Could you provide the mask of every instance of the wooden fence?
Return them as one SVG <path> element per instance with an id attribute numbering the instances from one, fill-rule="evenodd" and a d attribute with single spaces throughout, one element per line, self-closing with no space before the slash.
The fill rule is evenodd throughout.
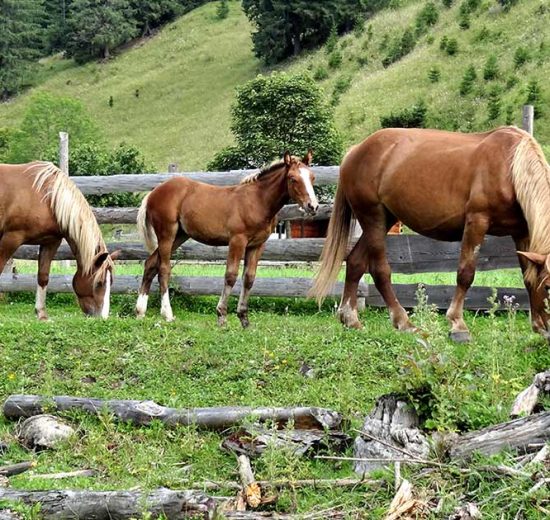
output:
<path id="1" fill-rule="evenodd" d="M 397 273 L 430 273 L 455 271 L 457 266 L 460 244 L 436 241 L 416 235 L 388 236 L 388 255 L 393 271 Z M 84 194 L 100 195 L 111 193 L 148 191 L 167 179 L 179 175 L 185 175 L 191 178 L 216 185 L 225 186 L 237 183 L 251 171 L 207 172 L 122 175 L 72 178 Z M 262 260 L 284 262 L 314 262 L 318 260 L 323 246 L 323 239 L 283 239 L 268 241 Z M 490 270 L 518 266 L 514 245 L 511 239 L 488 237 L 480 250 L 478 265 L 478 270 Z M 311 284 L 311 280 L 306 278 L 257 278 L 252 295 L 270 296 L 304 297 Z M 197 277 L 177 277 L 173 277 L 173 287 L 183 293 L 193 295 L 218 295 L 222 290 L 223 278 Z M 226 260 L 227 247 L 211 247 L 190 240 L 174 253 L 174 260 L 205 261 Z M 116 224 L 135 223 L 138 208 L 97 208 L 93 209 L 99 222 Z M 0 279 L 0 291 L 33 291 L 36 286 L 35 276 L 4 274 Z M 144 260 L 148 256 L 143 246 L 136 243 L 110 243 L 109 250 L 120 249 L 122 260 Z M 454 291 L 454 286 L 426 286 L 429 301 L 441 308 L 447 307 Z M 487 298 L 491 295 L 491 287 L 473 287 L 466 298 L 466 307 L 472 309 L 488 308 Z M 136 292 L 139 286 L 140 276 L 123 276 L 117 275 L 113 287 L 113 293 Z M 318 167 L 314 169 L 317 185 L 336 184 L 338 177 L 338 167 Z M 396 284 L 396 291 L 404 306 L 411 307 L 416 304 L 415 295 L 418 284 Z M 374 287 L 362 283 L 358 294 L 365 298 L 367 305 L 382 306 L 383 302 Z M 49 287 L 52 292 L 72 292 L 71 276 L 52 276 Z M 527 294 L 523 289 L 501 288 L 498 296 L 514 295 L 521 308 L 528 308 Z M 304 217 L 295 204 L 284 207 L 278 216 L 282 220 L 296 220 Z M 34 246 L 21 246 L 14 255 L 16 259 L 38 259 L 38 248 Z M 56 260 L 71 260 L 73 256 L 68 246 L 64 243 L 57 253 Z M 331 205 L 323 205 L 314 219 L 326 219 L 330 217 Z M 332 295 L 336 296 L 342 292 L 342 283 L 335 285 Z M 234 294 L 240 290 L 240 282 L 234 287 Z"/>

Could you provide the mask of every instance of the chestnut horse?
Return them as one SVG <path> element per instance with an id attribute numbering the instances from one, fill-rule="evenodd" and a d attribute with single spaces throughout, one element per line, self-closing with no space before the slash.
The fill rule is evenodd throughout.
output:
<path id="1" fill-rule="evenodd" d="M 218 321 L 219 326 L 226 324 L 227 303 L 238 274 L 239 264 L 244 255 L 243 281 L 237 312 L 243 327 L 248 327 L 248 297 L 254 281 L 258 262 L 276 221 L 276 215 L 291 198 L 309 213 L 315 213 L 318 208 L 318 202 L 313 190 L 314 175 L 309 168 L 312 157 L 311 150 L 302 161 L 286 152 L 283 160 L 257 173 L 244 178 L 239 185 L 227 187 L 213 186 L 181 177 L 171 179 L 158 186 L 144 198 L 138 214 L 138 228 L 151 254 L 145 263 L 143 279 L 136 307 L 137 318 L 143 317 L 146 311 L 148 295 L 153 278 L 158 273 L 161 296 L 161 314 L 168 322 L 174 319 L 169 299 L 168 286 L 171 271 L 170 258 L 173 251 L 190 238 L 212 246 L 229 245 L 225 276 L 225 285 L 217 307 Z"/>
<path id="2" fill-rule="evenodd" d="M 28 164 L 16 165 L 0 164 L 0 273 L 20 245 L 27 244 L 39 245 L 37 286 L 35 310 L 39 320 L 46 320 L 46 294 L 51 262 L 63 238 L 67 241 L 77 261 L 77 270 L 73 280 L 73 287 L 82 311 L 87 315 L 108 317 L 113 263 L 113 258 L 108 253 L 98 225 L 90 207 L 80 191 L 68 176 L 51 163 L 35 162 Z"/>
<path id="3" fill-rule="evenodd" d="M 503 127 L 484 133 L 467 134 L 425 129 L 385 129 L 375 133 L 349 151 L 342 163 L 335 203 L 321 260 L 322 264 L 310 294 L 321 300 L 334 282 L 346 253 L 353 215 L 359 222 L 364 231 L 347 258 L 345 285 L 339 309 L 339 317 L 346 326 L 360 328 L 357 310 L 357 288 L 362 275 L 368 269 L 389 310 L 392 323 L 398 330 L 415 331 L 414 327 L 397 299 L 391 284 L 391 271 L 386 257 L 385 236 L 387 231 L 398 219 L 418 233 L 439 240 L 462 241 L 457 277 L 457 287 L 447 314 L 451 327 L 450 337 L 456 341 L 469 341 L 470 335 L 463 318 L 464 298 L 474 278 L 477 254 L 486 234 L 499 236 L 510 235 L 515 242 L 526 288 L 529 294 L 533 329 L 549 338 L 548 313 L 545 304 L 550 267 L 550 168 L 539 145 L 529 134 L 515 127 Z"/>

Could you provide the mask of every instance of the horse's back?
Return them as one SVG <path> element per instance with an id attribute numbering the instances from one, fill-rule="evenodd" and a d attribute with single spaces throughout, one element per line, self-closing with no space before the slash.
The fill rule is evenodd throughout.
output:
<path id="1" fill-rule="evenodd" d="M 488 132 L 471 134 L 424 129 L 385 129 L 373 134 L 349 152 L 344 161 L 341 171 L 341 181 L 354 212 L 361 211 L 368 212 L 369 207 L 381 205 L 416 231 L 431 237 L 455 240 L 461 237 L 467 211 L 484 211 L 495 206 L 505 207 L 512 212 L 515 202 L 513 189 L 509 176 L 509 163 L 514 144 L 521 140 L 521 131 L 513 128 L 503 128 Z"/>

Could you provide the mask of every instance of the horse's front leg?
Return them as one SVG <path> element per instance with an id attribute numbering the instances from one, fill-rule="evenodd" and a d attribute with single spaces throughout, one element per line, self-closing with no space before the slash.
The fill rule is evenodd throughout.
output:
<path id="1" fill-rule="evenodd" d="M 451 327 L 449 335 L 452 340 L 461 343 L 465 343 L 470 341 L 471 337 L 467 326 L 463 319 L 463 308 L 465 296 L 474 279 L 478 252 L 488 228 L 489 222 L 487 217 L 483 214 L 468 214 L 466 217 L 466 224 L 464 230 L 458 269 L 457 274 L 457 285 L 453 299 L 446 315 Z"/>
<path id="2" fill-rule="evenodd" d="M 237 308 L 237 314 L 241 322 L 243 328 L 249 327 L 248 312 L 248 301 L 250 292 L 256 276 L 257 266 L 265 247 L 265 242 L 261 245 L 254 248 L 248 248 L 245 253 L 242 288 Z"/>
<path id="3" fill-rule="evenodd" d="M 61 240 L 57 240 L 46 245 L 41 245 L 39 249 L 36 298 L 35 303 L 35 311 L 38 319 L 44 321 L 48 319 L 46 308 L 46 299 L 47 287 L 49 280 L 49 275 L 52 261 L 60 245 Z"/>
<path id="4" fill-rule="evenodd" d="M 247 240 L 245 236 L 239 235 L 231 238 L 229 244 L 229 248 L 226 266 L 226 270 L 224 280 L 224 287 L 219 301 L 217 305 L 218 325 L 223 327 L 226 323 L 227 311 L 227 303 L 233 287 L 235 285 L 238 274 L 239 265 L 246 248 Z"/>

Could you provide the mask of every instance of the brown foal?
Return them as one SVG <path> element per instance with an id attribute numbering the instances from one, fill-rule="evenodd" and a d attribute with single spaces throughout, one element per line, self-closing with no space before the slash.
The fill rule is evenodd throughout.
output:
<path id="1" fill-rule="evenodd" d="M 179 177 L 169 180 L 158 186 L 144 198 L 138 216 L 138 228 L 151 254 L 145 263 L 143 278 L 136 306 L 137 318 L 145 316 L 148 296 L 153 278 L 158 274 L 161 297 L 161 314 L 168 322 L 174 319 L 169 298 L 168 286 L 171 270 L 170 258 L 173 251 L 190 238 L 205 244 L 216 246 L 229 245 L 225 276 L 225 285 L 217 307 L 218 324 L 223 326 L 226 322 L 228 300 L 237 278 L 240 261 L 244 257 L 243 281 L 237 312 L 243 327 L 248 327 L 248 299 L 255 277 L 258 263 L 266 242 L 274 227 L 277 213 L 291 198 L 309 213 L 316 213 L 318 202 L 313 190 L 314 175 L 309 168 L 312 157 L 311 150 L 302 161 L 286 152 L 283 160 L 258 173 L 245 177 L 238 186 L 218 187 Z"/>
<path id="2" fill-rule="evenodd" d="M 425 129 L 385 129 L 375 133 L 349 151 L 342 163 L 336 199 L 322 256 L 322 264 L 311 293 L 321 300 L 333 284 L 345 256 L 353 215 L 359 222 L 364 232 L 347 257 L 345 286 L 339 309 L 340 320 L 347 326 L 361 328 L 357 312 L 357 288 L 362 275 L 368 269 L 389 310 L 392 323 L 399 330 L 414 331 L 415 327 L 398 301 L 391 284 L 391 271 L 386 255 L 385 234 L 398 219 L 418 233 L 439 240 L 462 241 L 457 277 L 457 288 L 447 314 L 451 327 L 450 337 L 457 341 L 469 341 L 470 335 L 463 318 L 464 298 L 474 279 L 477 253 L 486 234 L 501 236 L 510 235 L 514 239 L 530 300 L 532 328 L 548 338 L 547 286 L 550 272 L 550 169 L 539 145 L 529 134 L 515 127 L 503 127 L 484 133 L 467 134 Z"/>
<path id="3" fill-rule="evenodd" d="M 0 164 L 0 273 L 20 245 L 27 244 L 39 245 L 38 273 L 35 311 L 39 319 L 46 320 L 46 293 L 51 263 L 63 238 L 67 241 L 77 261 L 77 270 L 73 280 L 73 287 L 82 311 L 88 315 L 108 317 L 113 263 L 113 258 L 108 253 L 95 217 L 85 198 L 68 176 L 50 163 L 36 162 L 30 164 L 14 165 Z"/>

